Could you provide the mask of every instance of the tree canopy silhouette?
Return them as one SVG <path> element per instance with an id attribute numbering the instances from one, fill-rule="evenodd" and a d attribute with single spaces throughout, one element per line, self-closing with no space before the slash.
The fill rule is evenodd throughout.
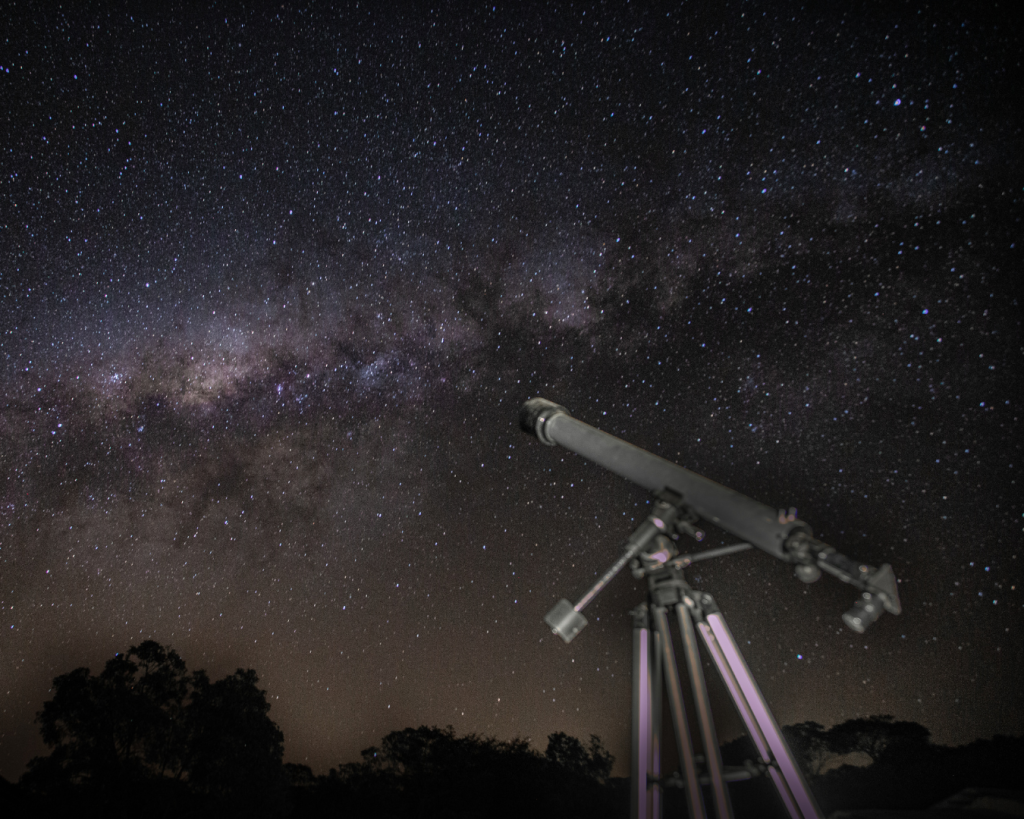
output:
<path id="1" fill-rule="evenodd" d="M 422 726 L 389 733 L 379 745 L 363 750 L 361 762 L 342 764 L 320 782 L 325 801 L 350 816 L 445 816 L 457 813 L 495 817 L 548 816 L 568 817 L 617 815 L 605 784 L 614 760 L 595 735 L 588 746 L 562 732 L 549 735 L 546 754 L 541 754 L 522 738 L 505 741 L 473 734 L 458 738 L 451 726 L 444 728 Z M 294 766 L 288 770 L 294 784 L 304 787 L 314 784 L 306 772 Z M 305 805 L 308 815 L 318 815 L 309 799 Z"/>
<path id="2" fill-rule="evenodd" d="M 99 675 L 91 675 L 89 668 L 78 668 L 53 680 L 53 696 L 37 715 L 43 740 L 52 750 L 49 756 L 31 759 L 21 783 L 30 790 L 50 794 L 82 789 L 98 799 L 111 799 L 134 785 L 161 783 L 171 789 L 221 800 L 234 814 L 253 804 L 273 805 L 283 787 L 283 735 L 268 715 L 270 706 L 253 670 L 240 670 L 212 684 L 204 671 L 189 672 L 178 653 L 150 640 L 110 659 Z"/>
<path id="3" fill-rule="evenodd" d="M 929 743 L 930 731 L 919 723 L 904 721 L 897 721 L 890 715 L 877 715 L 864 718 L 851 719 L 832 727 L 828 732 L 828 740 L 838 754 L 848 754 L 858 752 L 866 754 L 874 764 L 879 762 L 887 755 L 898 752 L 903 753 L 919 751 Z"/>
<path id="4" fill-rule="evenodd" d="M 614 757 L 605 750 L 598 736 L 591 734 L 589 748 L 585 748 L 581 740 L 561 732 L 556 732 L 548 736 L 548 744 L 545 755 L 548 760 L 577 775 L 604 783 L 610 775 L 614 764 Z"/>
<path id="5" fill-rule="evenodd" d="M 806 774 L 817 776 L 838 765 L 851 762 L 851 754 L 865 754 L 873 764 L 884 760 L 895 754 L 921 754 L 929 745 L 930 731 L 918 723 L 894 720 L 891 715 L 876 715 L 847 720 L 827 729 L 817 722 L 809 721 L 783 727 L 782 731 L 792 751 Z M 743 759 L 755 759 L 757 755 L 752 742 L 745 736 L 722 746 L 723 757 L 730 764 L 740 764 Z"/>

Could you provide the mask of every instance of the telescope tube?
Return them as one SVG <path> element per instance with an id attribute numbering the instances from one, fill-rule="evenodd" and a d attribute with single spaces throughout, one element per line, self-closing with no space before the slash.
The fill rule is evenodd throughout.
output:
<path id="1" fill-rule="evenodd" d="M 668 488 L 681 495 L 685 504 L 700 517 L 786 562 L 793 562 L 785 549 L 786 540 L 797 531 L 811 535 L 810 526 L 799 520 L 780 523 L 777 510 L 573 418 L 565 408 L 543 398 L 532 398 L 520 410 L 520 426 L 524 431 L 536 436 L 542 443 L 552 446 L 558 444 L 653 492 Z"/>

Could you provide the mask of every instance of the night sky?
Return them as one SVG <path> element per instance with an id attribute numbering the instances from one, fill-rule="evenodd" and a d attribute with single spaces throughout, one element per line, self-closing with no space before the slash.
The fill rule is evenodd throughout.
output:
<path id="1" fill-rule="evenodd" d="M 340 11 L 283 4 L 251 12 L 171 10 L 139 16 L 7 3 L 0 66 L 0 775 L 15 779 L 43 748 L 34 722 L 53 677 L 153 638 L 215 676 L 255 667 L 285 736 L 286 758 L 323 773 L 394 730 L 427 723 L 545 746 L 548 733 L 598 734 L 627 771 L 632 608 L 644 586 L 623 575 L 586 612 L 591 625 L 568 647 L 546 629 L 542 616 L 560 597 L 576 598 L 620 553 L 622 541 L 646 514 L 646 493 L 565 450 L 545 447 L 517 429 L 518 407 L 536 394 L 565 405 L 577 417 L 775 507 L 795 506 L 821 539 L 864 562 L 893 564 L 905 610 L 858 637 L 840 622 L 857 592 L 829 577 L 805 587 L 786 565 L 757 550 L 693 567 L 689 582 L 715 596 L 781 724 L 885 713 L 924 724 L 945 745 L 1024 731 L 1021 462 L 1021 40 L 1006 11 L 865 4 L 837 13 L 781 3 L 716 4 L 468 5 L 363 4 Z M 721 687 L 712 688 L 724 740 L 741 730 Z M 734 540 L 709 529 L 708 547 Z"/>

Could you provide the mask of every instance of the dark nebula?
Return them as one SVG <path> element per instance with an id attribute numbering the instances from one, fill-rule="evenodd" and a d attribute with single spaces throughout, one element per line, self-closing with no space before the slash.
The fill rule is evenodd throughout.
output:
<path id="1" fill-rule="evenodd" d="M 751 552 L 694 567 L 690 582 L 715 595 L 781 723 L 884 714 L 922 723 L 945 745 L 1024 730 L 1021 599 L 1021 208 L 1020 33 L 999 10 L 861 6 L 844 12 L 734 1 L 723 5 L 561 4 L 541 10 L 486 4 L 369 4 L 343 11 L 280 5 L 238 14 L 175 5 L 144 15 L 8 3 L 0 64 L 0 775 L 14 779 L 42 748 L 34 721 L 54 676 L 153 638 L 215 676 L 255 667 L 286 738 L 286 758 L 322 773 L 395 729 L 424 724 L 544 744 L 548 733 L 600 734 L 624 774 L 628 758 L 631 618 L 643 588 L 623 576 L 592 605 L 589 629 L 568 647 L 549 634 L 541 617 L 559 597 L 575 597 L 618 556 L 621 542 L 645 514 L 645 493 L 565 451 L 542 447 L 515 426 L 520 403 L 542 394 L 586 421 L 778 508 L 795 506 L 820 538 L 862 561 L 894 565 L 905 611 L 857 637 L 839 620 L 856 593 L 830 578 L 806 587 L 769 555 Z M 741 730 L 721 689 L 714 689 L 723 739 Z"/>

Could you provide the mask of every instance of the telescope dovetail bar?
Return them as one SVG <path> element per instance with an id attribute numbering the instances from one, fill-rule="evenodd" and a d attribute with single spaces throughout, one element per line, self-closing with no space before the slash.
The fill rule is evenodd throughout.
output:
<path id="1" fill-rule="evenodd" d="M 898 615 L 901 611 L 895 575 L 889 563 L 876 567 L 854 561 L 814 538 L 810 526 L 791 514 L 785 515 L 764 504 L 573 418 L 565 407 L 539 397 L 525 401 L 518 416 L 521 428 L 548 446 L 560 445 L 653 492 L 671 491 L 681 499 L 687 513 L 679 527 L 685 532 L 697 518 L 708 521 L 781 560 L 795 565 L 797 577 L 807 583 L 817 580 L 823 570 L 861 590 L 862 594 L 843 618 L 849 628 L 861 634 L 885 611 Z M 578 619 L 573 635 L 587 623 L 578 612 L 601 588 L 596 588 L 581 603 L 569 608 Z M 624 556 L 603 578 L 605 584 L 631 559 Z M 644 527 L 643 523 L 628 543 L 633 543 Z M 551 627 L 565 639 L 569 629 L 563 633 Z M 634 556 L 644 549 L 641 545 L 633 552 Z M 562 615 L 569 618 L 569 611 L 562 609 Z M 647 543 L 657 533 L 650 531 Z"/>

